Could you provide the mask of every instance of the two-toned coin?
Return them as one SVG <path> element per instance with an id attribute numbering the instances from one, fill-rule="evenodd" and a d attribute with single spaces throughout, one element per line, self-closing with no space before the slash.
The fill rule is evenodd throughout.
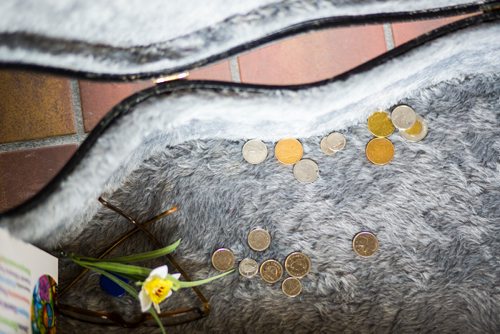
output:
<path id="1" fill-rule="evenodd" d="M 365 151 L 367 159 L 374 164 L 379 165 L 384 165 L 389 163 L 393 159 L 395 150 L 394 146 L 390 140 L 386 138 L 374 138 L 367 143 Z"/>
<path id="2" fill-rule="evenodd" d="M 293 170 L 294 177 L 301 183 L 311 183 L 317 180 L 319 176 L 319 168 L 317 164 L 313 160 L 307 159 L 302 159 L 294 165 Z"/>
<path id="3" fill-rule="evenodd" d="M 250 258 L 246 258 L 239 262 L 239 267 L 238 267 L 240 275 L 249 278 L 253 277 L 258 273 L 259 267 L 258 263 L 254 260 Z"/>
<path id="4" fill-rule="evenodd" d="M 426 122 L 421 116 L 417 115 L 417 118 L 415 124 L 410 128 L 406 130 L 402 131 L 399 132 L 400 135 L 407 140 L 412 142 L 416 142 L 420 141 L 424 138 L 425 138 L 428 132 L 428 127 Z"/>
<path id="5" fill-rule="evenodd" d="M 253 164 L 259 164 L 263 162 L 266 158 L 268 154 L 268 150 L 266 145 L 260 140 L 254 139 L 248 141 L 243 145 L 242 152 L 243 157 L 248 163 Z"/>
<path id="6" fill-rule="evenodd" d="M 258 228 L 251 230 L 250 232 L 247 239 L 249 247 L 255 251 L 263 251 L 267 249 L 270 245 L 271 241 L 271 237 L 268 231 L 264 229 Z"/>
<path id="7" fill-rule="evenodd" d="M 281 278 L 283 274 L 283 269 L 281 264 L 277 261 L 273 259 L 269 259 L 269 260 L 264 261 L 260 266 L 259 272 L 262 279 L 266 282 L 272 284 L 278 282 Z"/>
<path id="8" fill-rule="evenodd" d="M 282 283 L 282 290 L 284 294 L 290 297 L 295 297 L 299 295 L 301 293 L 302 289 L 302 285 L 299 279 L 295 277 L 287 277 Z"/>
<path id="9" fill-rule="evenodd" d="M 370 232 L 364 231 L 356 234 L 353 239 L 352 244 L 353 250 L 359 255 L 363 257 L 367 257 L 371 256 L 378 250 L 379 246 L 378 240 L 376 236 Z"/>
<path id="10" fill-rule="evenodd" d="M 300 252 L 293 252 L 286 257 L 285 262 L 285 269 L 288 274 L 293 277 L 301 278 L 305 276 L 310 272 L 311 266 L 311 262 L 308 256 Z"/>
<path id="11" fill-rule="evenodd" d="M 368 129 L 374 136 L 379 137 L 385 137 L 389 136 L 393 133 L 395 129 L 390 117 L 388 113 L 384 111 L 376 111 L 369 116 L 367 121 L 367 125 Z"/>
<path id="12" fill-rule="evenodd" d="M 230 250 L 226 248 L 220 248 L 215 251 L 212 255 L 211 259 L 213 267 L 217 270 L 223 272 L 227 271 L 233 268 L 235 264 L 235 258 L 234 253 Z"/>
<path id="13" fill-rule="evenodd" d="M 303 147 L 301 143 L 297 139 L 293 138 L 286 138 L 278 141 L 275 146 L 275 156 L 278 161 L 282 163 L 287 165 L 291 165 L 296 163 L 302 158 L 303 154 Z"/>
<path id="14" fill-rule="evenodd" d="M 395 127 L 400 130 L 406 130 L 410 128 L 415 124 L 417 117 L 416 113 L 415 113 L 414 109 L 407 105 L 398 105 L 392 110 L 391 117 L 392 122 Z"/>

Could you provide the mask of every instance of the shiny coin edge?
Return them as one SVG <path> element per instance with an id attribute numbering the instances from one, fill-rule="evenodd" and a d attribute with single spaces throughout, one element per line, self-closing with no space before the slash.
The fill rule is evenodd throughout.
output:
<path id="1" fill-rule="evenodd" d="M 286 256 L 284 264 L 285 270 L 291 277 L 300 278 L 302 278 L 306 276 L 306 275 L 310 273 L 312 264 L 310 258 L 305 254 L 301 252 L 293 252 L 289 254 Z M 305 274 L 301 275 L 296 275 L 292 274 L 289 270 L 289 262 L 291 257 L 295 255 L 300 255 L 304 257 L 307 261 L 308 265 L 308 268 Z"/>
<path id="2" fill-rule="evenodd" d="M 288 277 L 282 282 L 281 287 L 283 293 L 287 296 L 292 298 L 297 296 L 301 294 L 303 287 L 302 289 L 302 284 L 300 280 L 296 277 Z M 298 282 L 300 288 L 298 292 L 295 294 L 290 294 L 285 291 L 285 288 L 286 282 L 293 281 L 291 280 Z"/>
<path id="3" fill-rule="evenodd" d="M 246 278 L 251 278 L 257 275 L 259 271 L 259 266 L 258 262 L 253 259 L 249 258 L 243 258 L 245 259 L 241 260 L 238 266 L 238 270 L 240 275 Z M 242 272 L 242 268 L 241 267 L 243 262 L 250 262 L 251 260 L 252 264 L 255 264 L 255 271 L 251 271 L 253 272 L 249 275 L 246 274 Z"/>
<path id="4" fill-rule="evenodd" d="M 221 272 L 225 272 L 231 270 L 235 265 L 235 256 L 233 252 L 230 249 L 226 248 L 220 248 L 213 252 L 213 253 L 211 257 L 212 266 L 217 270 Z M 230 253 L 232 257 L 232 261 L 231 262 L 232 264 L 230 268 L 226 269 L 219 268 L 215 265 L 214 258 L 217 253 L 221 253 L 219 252 L 228 252 Z"/>
<path id="5" fill-rule="evenodd" d="M 247 239 L 247 243 L 250 248 L 255 251 L 261 252 L 269 248 L 272 240 L 271 237 L 270 233 L 266 230 L 261 228 L 255 228 L 248 233 Z M 265 233 L 267 236 L 268 241 L 267 242 L 267 246 L 264 248 L 258 248 L 251 244 L 250 237 L 252 233 L 256 233 L 254 232 L 265 232 Z"/>
<path id="6" fill-rule="evenodd" d="M 259 268 L 259 272 L 261 279 L 267 283 L 272 284 L 273 284 L 277 282 L 282 278 L 283 274 L 283 267 L 279 261 L 272 259 L 268 259 L 261 263 Z M 263 271 L 262 273 L 263 267 L 268 263 L 276 263 L 279 267 L 281 272 L 279 276 L 276 280 L 272 281 L 266 279 L 265 275 L 263 275 Z"/>
<path id="7" fill-rule="evenodd" d="M 359 256 L 366 258 L 373 256 L 379 249 L 379 242 L 377 237 L 374 233 L 367 231 L 362 231 L 357 233 L 356 233 L 352 240 L 352 247 L 354 252 Z M 363 255 L 359 253 L 356 249 L 355 244 L 356 239 L 361 235 L 367 235 L 373 236 L 376 242 L 376 246 L 372 253 L 369 255 Z"/>

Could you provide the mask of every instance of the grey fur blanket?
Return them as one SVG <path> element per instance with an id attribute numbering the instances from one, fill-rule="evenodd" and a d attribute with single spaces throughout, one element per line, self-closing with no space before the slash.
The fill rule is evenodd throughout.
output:
<path id="1" fill-rule="evenodd" d="M 249 255 L 259 261 L 269 258 L 281 260 L 291 251 L 300 250 L 311 256 L 312 272 L 303 280 L 304 290 L 300 298 L 285 298 L 277 285 L 269 286 L 257 278 L 249 280 L 233 275 L 203 288 L 213 307 L 209 318 L 174 328 L 169 332 L 246 332 L 251 333 L 304 332 L 387 332 L 492 333 L 500 331 L 499 257 L 500 253 L 500 177 L 499 170 L 500 134 L 499 25 L 486 24 L 454 33 L 371 70 L 340 81 L 298 91 L 234 88 L 221 90 L 208 87 L 188 87 L 148 99 L 112 124 L 71 174 L 40 205 L 23 214 L 3 217 L 0 223 L 15 235 L 52 251 L 62 248 L 90 255 L 96 254 L 114 237 L 129 227 L 119 216 L 100 206 L 96 199 L 100 194 L 141 221 L 177 203 L 181 210 L 151 228 L 166 244 L 182 237 L 183 242 L 175 257 L 197 279 L 216 273 L 210 267 L 210 253 L 219 246 L 230 247 L 240 259 Z M 364 147 L 370 138 L 366 125 L 366 116 L 377 108 L 387 109 L 398 103 L 408 103 L 429 122 L 429 136 L 420 143 L 408 143 L 395 134 L 392 138 L 397 150 L 393 163 L 383 167 L 370 164 L 364 156 Z M 319 162 L 320 178 L 308 186 L 295 181 L 290 168 L 276 163 L 271 149 L 278 138 L 294 136 L 304 143 L 305 156 Z M 91 274 L 65 301 L 93 309 L 120 309 L 125 315 L 140 311 L 131 299 L 110 299 L 96 286 L 97 277 Z M 354 233 L 368 229 L 378 236 L 381 250 L 372 258 L 360 259 L 350 248 Z M 271 152 L 265 163 L 255 166 L 243 162 L 240 149 L 247 138 L 264 139 Z M 268 228 L 273 238 L 272 247 L 262 255 L 251 252 L 244 242 L 248 231 L 257 226 Z M 333 130 L 344 132 L 348 146 L 333 158 L 323 155 L 319 149 L 319 138 Z M 125 332 L 122 328 L 99 328 L 60 318 L 61 332 Z M 118 251 L 128 253 L 151 247 L 145 238 L 138 237 Z M 165 308 L 189 304 L 194 296 L 179 292 L 165 304 Z M 61 263 L 61 285 L 74 274 L 74 267 Z M 151 326 L 129 332 L 152 332 Z"/>

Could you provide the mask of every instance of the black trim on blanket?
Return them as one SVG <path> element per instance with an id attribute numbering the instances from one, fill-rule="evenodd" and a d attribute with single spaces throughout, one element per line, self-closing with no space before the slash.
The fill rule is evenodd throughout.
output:
<path id="1" fill-rule="evenodd" d="M 261 85 L 212 81 L 181 81 L 169 82 L 145 89 L 127 98 L 115 106 L 97 125 L 90 133 L 71 158 L 56 176 L 40 191 L 34 196 L 20 205 L 0 215 L 0 219 L 20 215 L 42 204 L 44 200 L 60 187 L 62 182 L 71 174 L 103 133 L 116 124 L 118 119 L 131 112 L 136 106 L 152 97 L 181 91 L 186 92 L 198 90 L 204 90 L 238 92 L 238 91 L 253 92 L 272 90 L 288 90 L 295 91 L 324 85 L 332 82 L 345 80 L 355 74 L 369 70 L 435 39 L 468 27 L 500 19 L 500 11 L 494 11 L 485 14 L 469 17 L 434 30 L 417 38 L 399 46 L 349 71 L 329 79 L 308 84 L 281 86 L 271 85 Z"/>
<path id="2" fill-rule="evenodd" d="M 0 67 L 22 69 L 38 72 L 49 72 L 54 74 L 101 81 L 129 81 L 156 78 L 193 69 L 213 63 L 278 40 L 304 33 L 338 27 L 395 22 L 411 21 L 485 12 L 498 5 L 500 1 L 491 1 L 415 11 L 370 14 L 355 16 L 342 16 L 321 18 L 302 22 L 285 28 L 253 41 L 237 46 L 226 51 L 186 65 L 157 71 L 132 74 L 115 74 L 88 72 L 55 67 L 32 64 L 23 64 L 0 61 Z M 94 44 L 82 41 L 73 41 L 46 37 L 27 33 L 16 32 L 0 34 L 1 45 L 6 47 L 15 48 L 31 49 L 43 53 L 54 52 L 58 54 L 88 54 L 95 58 L 104 60 L 125 59 L 137 65 L 157 61 L 165 57 L 175 59 L 181 57 L 168 46 L 167 42 L 129 48 L 114 47 L 101 44 Z"/>

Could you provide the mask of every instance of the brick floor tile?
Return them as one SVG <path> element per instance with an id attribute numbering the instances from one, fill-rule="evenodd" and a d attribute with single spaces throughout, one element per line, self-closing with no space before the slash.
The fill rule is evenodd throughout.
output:
<path id="1" fill-rule="evenodd" d="M 294 84 L 312 82 L 328 78 L 344 72 L 385 52 L 386 48 L 383 25 L 370 25 L 341 28 L 337 28 L 305 34 L 267 46 L 240 56 L 239 61 L 242 82 L 269 84 Z"/>
<path id="2" fill-rule="evenodd" d="M 417 21 L 413 22 L 392 23 L 392 29 L 394 40 L 394 45 L 398 46 L 421 35 L 439 27 L 453 22 L 464 18 L 471 15 L 461 15 L 452 17 L 428 20 Z"/>
<path id="3" fill-rule="evenodd" d="M 92 82 L 94 81 L 79 80 L 81 103 L 85 131 L 88 132 L 92 130 L 105 114 L 111 110 L 114 106 L 127 97 L 154 84 L 150 80 L 127 83 L 107 82 Z"/>
<path id="4" fill-rule="evenodd" d="M 0 212 L 4 211 L 20 204 L 35 194 L 47 183 L 51 180 L 70 158 L 77 148 L 77 145 L 62 145 L 58 146 L 0 153 Z"/>
<path id="5" fill-rule="evenodd" d="M 28 140 L 75 133 L 75 125 L 71 94 L 71 88 L 69 80 L 48 75 L 9 70 L 0 70 L 0 143 Z"/>
<path id="6" fill-rule="evenodd" d="M 210 80 L 227 81 L 231 81 L 231 75 L 229 61 L 223 61 L 218 63 L 199 68 L 191 71 L 190 72 L 188 79 L 193 80 Z"/>

